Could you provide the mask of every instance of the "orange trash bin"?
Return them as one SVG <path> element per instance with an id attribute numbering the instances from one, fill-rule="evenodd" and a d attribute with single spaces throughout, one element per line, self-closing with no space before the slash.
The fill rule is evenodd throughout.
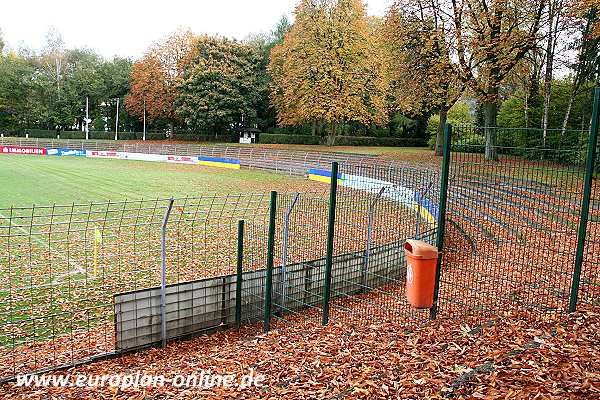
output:
<path id="1" fill-rule="evenodd" d="M 407 262 L 406 293 L 407 298 L 410 304 L 419 309 L 424 309 L 432 307 L 433 303 L 433 296 L 435 281 L 436 268 L 438 257 L 438 251 L 436 247 L 422 241 L 409 239 L 404 245 L 405 253 Z"/>

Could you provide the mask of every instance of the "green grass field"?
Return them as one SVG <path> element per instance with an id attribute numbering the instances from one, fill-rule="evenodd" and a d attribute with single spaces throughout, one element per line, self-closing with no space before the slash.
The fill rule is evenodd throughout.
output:
<path id="1" fill-rule="evenodd" d="M 296 190 L 301 186 L 312 184 L 301 178 L 254 170 L 231 170 L 191 165 L 139 161 L 69 157 L 47 157 L 12 155 L 0 155 L 0 180 L 2 188 L 0 192 L 0 208 L 15 206 L 47 205 L 52 203 L 65 204 L 112 200 L 110 201 L 195 196 L 210 193 L 261 193 L 273 190 L 283 191 Z"/>
<path id="2" fill-rule="evenodd" d="M 268 204 L 268 191 L 289 192 L 327 189 L 328 185 L 282 174 L 247 169 L 233 170 L 192 165 L 109 159 L 0 155 L 0 349 L 29 345 L 69 332 L 86 332 L 92 327 L 102 325 L 112 327 L 112 295 L 119 292 L 159 285 L 160 281 L 160 227 L 167 201 L 152 201 L 158 198 L 191 198 L 175 202 L 170 223 L 168 279 L 170 283 L 185 279 L 196 279 L 207 275 L 221 274 L 234 262 L 236 220 L 259 215 L 257 227 L 262 227 Z M 101 241 L 97 241 L 96 234 L 101 234 Z"/>

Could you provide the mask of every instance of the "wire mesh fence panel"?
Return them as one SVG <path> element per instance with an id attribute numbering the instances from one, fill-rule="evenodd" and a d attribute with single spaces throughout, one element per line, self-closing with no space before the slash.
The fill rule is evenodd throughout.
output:
<path id="1" fill-rule="evenodd" d="M 443 315 L 460 315 L 475 311 L 483 314 L 494 314 L 511 309 L 531 309 L 543 311 L 564 311 L 568 308 L 570 286 L 574 268 L 578 225 L 583 185 L 583 158 L 579 146 L 538 146 L 534 147 L 501 145 L 496 147 L 497 160 L 486 160 L 484 143 L 473 141 L 473 137 L 480 134 L 480 128 L 457 128 L 452 144 L 446 237 L 441 284 L 441 309 Z M 508 142 L 505 130 L 494 130 L 498 143 Z M 523 136 L 528 137 L 540 133 L 527 130 Z"/>
<path id="2" fill-rule="evenodd" d="M 173 205 L 173 212 L 169 218 L 168 225 L 169 234 L 167 252 L 168 256 L 167 277 L 167 283 L 176 283 L 210 277 L 236 274 L 237 226 L 239 220 L 244 220 L 251 226 L 256 229 L 263 226 L 265 215 L 269 209 L 269 196 L 265 194 L 236 194 L 234 195 L 214 195 L 192 198 L 176 199 Z M 248 268 L 265 267 L 262 259 L 254 258 Z M 249 241 L 250 253 L 257 244 Z"/>
<path id="3" fill-rule="evenodd" d="M 114 330 L 112 318 L 112 294 L 124 290 L 133 290 L 158 284 L 160 275 L 156 267 L 160 259 L 159 229 L 164 201 L 139 201 L 77 205 L 4 209 L 0 211 L 0 245 L 2 249 L 2 291 L 0 295 L 0 357 L 2 361 L 1 376 L 58 366 L 114 350 Z"/>
<path id="4" fill-rule="evenodd" d="M 254 324 L 257 333 L 263 329 L 263 325 L 265 310 L 264 306 L 265 296 L 266 274 L 266 267 L 268 255 L 268 234 L 270 207 L 271 207 L 269 195 L 265 195 L 261 200 L 261 208 L 257 208 L 256 214 L 251 218 L 244 218 L 245 227 L 243 241 L 243 253 L 241 295 L 240 307 L 241 317 L 242 324 Z"/>
<path id="5" fill-rule="evenodd" d="M 275 321 L 280 323 L 291 322 L 300 323 L 308 320 L 314 322 L 320 322 L 323 291 L 325 256 L 327 233 L 327 218 L 329 203 L 328 190 L 303 193 L 293 193 L 280 195 L 277 217 L 275 244 L 275 274 L 273 282 L 273 314 Z"/>
<path id="6" fill-rule="evenodd" d="M 331 319 L 341 321 L 349 320 L 368 322 L 385 319 L 412 324 L 427 317 L 425 311 L 417 311 L 408 304 L 405 295 L 406 262 L 403 247 L 405 239 L 418 238 L 431 242 L 435 240 L 435 222 L 437 214 L 436 206 L 439 188 L 439 173 L 433 169 L 348 164 L 342 164 L 337 198 L 332 279 L 332 300 Z"/>
<path id="7" fill-rule="evenodd" d="M 264 270 L 265 229 L 269 207 L 268 194 L 250 194 L 246 195 L 210 196 L 170 200 L 130 201 L 1 209 L 0 214 L 1 278 L 0 305 L 0 378 L 47 368 L 53 368 L 121 350 L 115 347 L 114 295 L 130 292 L 144 300 L 142 291 L 161 286 L 161 230 L 169 201 L 173 203 L 169 218 L 166 222 L 166 282 L 171 288 L 171 295 L 183 298 L 188 294 L 179 292 L 178 283 L 235 275 L 237 220 L 247 220 L 250 228 L 244 267 L 248 270 Z M 224 297 L 218 312 L 223 322 L 231 322 L 235 309 L 235 280 L 224 278 L 222 285 L 216 285 Z M 136 308 L 133 318 L 127 322 L 138 339 L 148 327 L 139 322 L 149 318 L 152 307 Z M 248 290 L 253 290 L 264 285 L 260 277 L 249 283 Z M 202 304 L 205 310 L 216 305 L 206 301 Z M 177 309 L 177 313 L 187 313 L 186 309 Z M 192 300 L 191 307 L 198 310 Z"/>

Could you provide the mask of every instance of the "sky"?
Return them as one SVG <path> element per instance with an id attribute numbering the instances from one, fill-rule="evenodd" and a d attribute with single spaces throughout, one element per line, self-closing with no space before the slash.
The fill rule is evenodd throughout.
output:
<path id="1" fill-rule="evenodd" d="M 139 58 L 152 43 L 167 36 L 179 28 L 190 28 L 195 33 L 217 34 L 241 40 L 253 33 L 268 32 L 276 25 L 282 15 L 287 15 L 291 20 L 297 0 L 109 0 L 36 0 L 5 0 L 0 10 L 0 30 L 8 48 L 16 50 L 23 46 L 38 52 L 44 46 L 46 34 L 52 26 L 59 31 L 67 48 L 82 47 L 92 49 L 107 58 L 117 56 Z M 369 15 L 383 15 L 392 0 L 368 0 Z"/>

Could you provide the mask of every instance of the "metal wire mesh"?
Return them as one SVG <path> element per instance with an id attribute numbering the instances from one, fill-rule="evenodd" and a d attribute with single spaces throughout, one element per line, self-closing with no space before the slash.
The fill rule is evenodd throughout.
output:
<path id="1" fill-rule="evenodd" d="M 0 300 L 0 356 L 3 376 L 57 366 L 115 351 L 113 301 L 114 294 L 159 286 L 161 278 L 161 227 L 169 200 L 130 201 L 0 209 L 0 260 L 2 264 Z M 247 220 L 255 230 L 261 230 L 268 207 L 268 195 L 250 194 L 175 199 L 171 216 L 167 224 L 168 233 L 166 282 L 172 284 L 235 273 L 236 257 L 236 222 L 241 219 Z M 255 242 L 248 252 L 248 267 L 259 268 L 265 263 L 260 251 L 261 242 Z M 263 240 L 258 233 L 255 240 Z"/>
<path id="2" fill-rule="evenodd" d="M 142 322 L 158 316 L 152 297 L 161 285 L 161 231 L 167 228 L 165 284 L 170 295 L 178 299 L 176 308 L 164 310 L 169 316 L 169 339 L 232 326 L 236 314 L 237 221 L 244 220 L 241 308 L 242 323 L 255 323 L 256 331 L 263 329 L 266 299 L 270 199 L 268 194 L 238 194 L 166 199 L 27 207 L 0 209 L 0 378 L 69 364 L 121 351 L 125 339 L 117 325 L 129 324 L 137 342 L 150 329 L 148 344 L 161 334 Z M 499 161 L 486 161 L 480 140 L 481 128 L 459 128 L 452 146 L 445 247 L 440 289 L 440 316 L 461 316 L 475 312 L 482 317 L 516 307 L 556 312 L 567 310 L 573 270 L 583 184 L 583 165 L 586 141 L 582 136 L 569 148 L 556 132 L 550 132 L 546 146 L 540 146 L 535 131 L 497 130 Z M 268 150 L 220 146 L 145 145 L 118 143 L 113 150 L 171 154 L 200 154 L 241 159 L 243 166 L 301 175 L 329 184 L 332 160 L 340 161 L 333 247 L 330 319 L 337 322 L 368 323 L 384 319 L 413 324 L 429 319 L 429 310 L 415 310 L 405 299 L 406 263 L 402 246 L 408 237 L 436 242 L 440 181 L 439 168 L 428 165 L 389 164 L 369 156 Z M 274 323 L 318 322 L 322 318 L 328 230 L 329 186 L 320 186 L 314 192 L 278 193 L 274 235 L 271 310 Z M 600 190 L 594 182 L 579 300 L 598 305 L 600 256 Z M 135 308 L 129 318 L 116 321 L 116 297 L 122 301 L 124 294 L 131 294 L 133 302 L 149 300 L 147 306 Z M 180 327 L 187 316 L 199 312 L 207 317 L 199 323 Z M 53 146 L 58 143 L 32 143 L 22 140 L 18 145 Z M 61 141 L 59 145 L 76 147 L 82 143 Z M 96 143 L 98 149 L 107 150 L 107 143 Z"/>
<path id="3" fill-rule="evenodd" d="M 579 300 L 596 306 L 600 305 L 600 186 L 599 182 L 600 176 L 600 141 L 596 149 L 596 178 L 592 183 L 590 210 L 584 256 L 584 262 L 582 268 L 582 274 Z"/>
<path id="4" fill-rule="evenodd" d="M 341 166 L 341 185 L 338 192 L 335 233 L 335 256 L 341 261 L 334 264 L 332 290 L 333 303 L 331 321 L 363 321 L 368 323 L 377 320 L 386 319 L 398 322 L 421 321 L 427 317 L 424 311 L 418 311 L 409 305 L 405 296 L 406 263 L 403 246 L 406 239 L 417 238 L 431 242 L 435 242 L 435 230 L 439 184 L 439 171 L 424 166 L 398 168 L 390 166 L 353 165 L 348 163 Z M 352 256 L 348 257 L 348 252 L 353 252 Z"/>
<path id="5" fill-rule="evenodd" d="M 584 162 L 580 146 L 497 146 L 498 161 L 485 160 L 484 153 L 485 145 L 472 143 L 469 139 L 478 134 L 477 129 L 457 128 L 451 154 L 446 243 L 441 284 L 441 310 L 444 315 L 460 315 L 473 310 L 496 314 L 511 308 L 551 311 L 565 311 L 569 303 L 569 292 L 575 261 L 578 222 L 583 188 Z M 514 136 L 514 131 L 497 130 L 498 143 L 508 142 L 502 136 L 509 133 Z M 525 136 L 532 133 L 528 130 L 521 133 Z"/>

